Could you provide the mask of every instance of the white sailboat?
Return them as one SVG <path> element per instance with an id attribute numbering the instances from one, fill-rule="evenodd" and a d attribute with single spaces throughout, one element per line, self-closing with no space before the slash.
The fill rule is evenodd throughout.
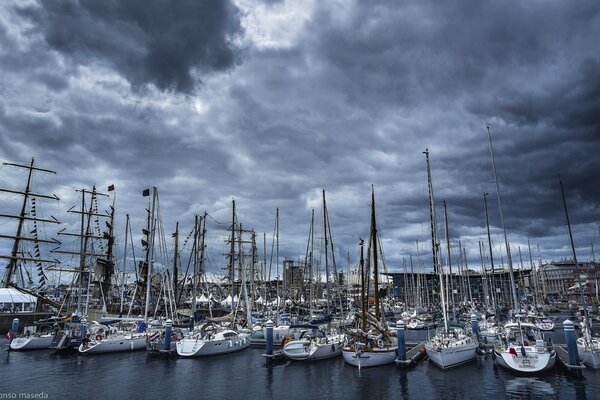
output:
<path id="1" fill-rule="evenodd" d="M 541 331 L 535 324 L 529 323 L 521 323 L 518 318 L 518 321 L 509 323 L 505 325 L 505 342 L 497 345 L 492 354 L 492 357 L 497 364 L 512 371 L 522 373 L 536 373 L 547 370 L 555 366 L 556 358 L 556 354 L 554 350 L 547 346 L 542 337 Z"/>
<path id="2" fill-rule="evenodd" d="M 440 288 L 439 292 L 441 301 L 444 327 L 439 329 L 434 337 L 427 341 L 424 346 L 430 360 L 442 369 L 453 367 L 470 361 L 475 359 L 478 344 L 477 340 L 466 335 L 464 327 L 454 326 L 449 327 L 446 307 L 444 283 L 442 277 L 442 271 L 439 262 L 439 242 L 437 236 L 434 198 L 431 175 L 428 149 L 425 150 L 429 191 L 429 204 L 430 212 L 432 245 L 433 263 L 435 270 L 438 274 Z"/>
<path id="3" fill-rule="evenodd" d="M 596 337 L 592 337 L 591 332 L 588 326 L 588 320 L 585 316 L 582 325 L 582 337 L 577 339 L 577 347 L 580 360 L 587 366 L 596 369 L 600 369 L 600 338 Z"/>
<path id="4" fill-rule="evenodd" d="M 505 324 L 505 341 L 497 344 L 492 353 L 492 357 L 497 364 L 512 371 L 522 373 L 537 373 L 552 368 L 556 361 L 556 352 L 545 343 L 539 327 L 531 323 L 522 323 L 518 314 L 516 323 Z M 487 124 L 487 130 L 493 171 L 495 182 L 500 217 L 509 267 L 510 289 L 512 300 L 512 307 L 514 311 L 518 311 L 519 303 L 517 299 L 515 282 L 509 243 L 503 216 L 499 185 L 497 177 L 490 128 Z"/>
<path id="5" fill-rule="evenodd" d="M 235 352 L 246 349 L 250 346 L 250 335 L 246 333 L 241 334 L 229 329 L 221 330 L 215 325 L 209 323 L 202 327 L 200 331 L 195 333 L 180 340 L 176 344 L 177 355 L 184 357 L 198 357 L 225 354 Z"/>
<path id="6" fill-rule="evenodd" d="M 142 350 L 146 348 L 146 334 L 142 332 L 112 330 L 107 326 L 96 323 L 92 323 L 89 327 L 90 334 L 83 340 L 78 349 L 80 354 L 96 354 L 118 352 Z"/>
<path id="7" fill-rule="evenodd" d="M 335 357 L 341 355 L 344 343 L 345 335 L 333 331 L 328 334 L 321 330 L 314 329 L 303 333 L 298 340 L 293 340 L 286 343 L 283 348 L 283 352 L 286 357 L 292 360 L 299 361 L 312 361 Z"/>
<path id="8" fill-rule="evenodd" d="M 35 334 L 27 333 L 19 337 L 14 338 L 10 343 L 10 350 L 25 350 L 44 349 L 48 348 L 51 344 L 54 337 L 55 336 L 50 333 Z"/>
<path id="9" fill-rule="evenodd" d="M 375 316 L 366 311 L 367 301 L 365 293 L 366 283 L 364 259 L 364 241 L 360 241 L 361 255 L 361 276 L 362 280 L 361 291 L 361 307 L 362 311 L 358 319 L 360 323 L 360 328 L 348 330 L 346 341 L 342 351 L 344 362 L 359 368 L 390 364 L 395 361 L 398 346 L 397 339 L 388 328 L 386 321 L 382 318 L 380 306 L 378 276 L 377 248 L 378 240 L 376 223 L 374 190 L 372 192 L 370 247 L 372 253 L 374 280 Z"/>

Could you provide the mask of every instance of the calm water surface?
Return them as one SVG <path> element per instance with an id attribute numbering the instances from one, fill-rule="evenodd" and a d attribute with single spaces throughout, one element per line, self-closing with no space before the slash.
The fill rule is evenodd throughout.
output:
<path id="1" fill-rule="evenodd" d="M 583 379 L 571 379 L 558 368 L 540 377 L 519 377 L 494 366 L 490 356 L 482 356 L 472 363 L 444 372 L 426 361 L 409 370 L 401 370 L 393 365 L 358 370 L 344 363 L 341 357 L 310 364 L 288 362 L 268 367 L 262 357 L 263 349 L 249 349 L 235 354 L 199 359 L 167 358 L 149 355 L 145 352 L 123 353 L 89 356 L 54 354 L 50 349 L 23 353 L 5 351 L 8 342 L 2 340 L 0 354 L 0 399 L 7 398 L 5 394 L 16 394 L 17 398 L 41 392 L 51 399 L 178 399 L 392 399 L 600 399 L 600 371 L 585 369 Z"/>

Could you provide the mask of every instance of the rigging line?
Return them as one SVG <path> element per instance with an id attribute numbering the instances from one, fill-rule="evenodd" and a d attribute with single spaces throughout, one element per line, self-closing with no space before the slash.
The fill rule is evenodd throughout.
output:
<path id="1" fill-rule="evenodd" d="M 211 220 L 220 225 L 226 225 L 226 223 L 222 222 L 221 222 L 217 220 L 209 214 L 206 215 L 211 219 Z"/>

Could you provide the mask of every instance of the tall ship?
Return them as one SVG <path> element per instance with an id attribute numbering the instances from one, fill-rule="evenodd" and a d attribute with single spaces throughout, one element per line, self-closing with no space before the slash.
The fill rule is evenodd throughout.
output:
<path id="1" fill-rule="evenodd" d="M 59 201 L 58 195 L 38 193 L 33 190 L 35 174 L 55 174 L 54 171 L 37 167 L 33 157 L 29 164 L 3 163 L 3 167 L 7 167 L 6 171 L 14 172 L 16 177 L 21 170 L 26 172 L 25 188 L 0 188 L 0 193 L 12 197 L 5 202 L 19 203 L 20 211 L 10 214 L 0 214 L 5 227 L 14 226 L 14 234 L 10 234 L 6 231 L 0 234 L 0 240 L 12 241 L 10 254 L 0 254 L 0 259 L 7 261 L 0 286 L 0 330 L 3 334 L 10 330 L 10 336 L 15 336 L 19 333 L 28 331 L 25 327 L 34 327 L 35 322 L 50 317 L 58 303 L 50 298 L 52 295 L 46 284 L 48 279 L 46 273 L 48 267 L 59 264 L 59 261 L 46 255 L 46 248 L 60 243 L 55 239 L 43 237 L 43 233 L 49 231 L 45 227 L 60 224 L 54 216 L 45 217 L 38 206 L 38 201 Z M 30 337 L 34 332 L 29 330 Z"/>

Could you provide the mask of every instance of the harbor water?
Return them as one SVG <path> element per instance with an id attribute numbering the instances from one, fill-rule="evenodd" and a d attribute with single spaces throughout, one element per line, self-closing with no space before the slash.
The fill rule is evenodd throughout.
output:
<path id="1" fill-rule="evenodd" d="M 90 356 L 75 354 L 57 354 L 50 350 L 23 352 L 7 352 L 7 341 L 3 340 L 1 353 L 0 398 L 97 399 L 109 400 L 124 399 L 344 399 L 511 399 L 600 399 L 600 370 L 584 369 L 582 378 L 573 378 L 559 367 L 543 375 L 532 377 L 514 375 L 494 365 L 491 356 L 480 356 L 473 362 L 445 371 L 441 370 L 426 360 L 407 370 L 390 365 L 359 370 L 344 363 L 341 357 L 312 363 L 284 362 L 270 366 L 266 365 L 262 349 L 254 348 L 227 355 L 195 359 L 151 355 L 143 351 Z M 427 332 L 408 332 L 408 340 L 423 339 Z M 562 329 L 552 333 L 554 343 L 561 343 Z"/>

